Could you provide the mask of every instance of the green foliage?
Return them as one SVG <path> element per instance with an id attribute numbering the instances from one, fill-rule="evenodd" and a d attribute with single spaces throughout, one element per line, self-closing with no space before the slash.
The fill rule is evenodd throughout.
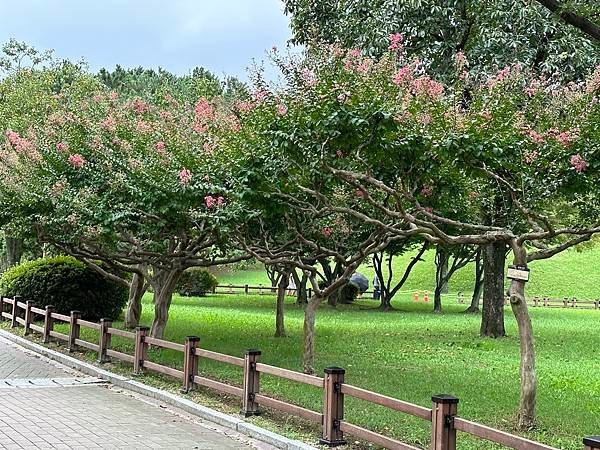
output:
<path id="1" fill-rule="evenodd" d="M 564 81 L 581 79 L 600 62 L 599 48 L 584 34 L 535 1 L 504 0 L 500 1 L 428 0 L 399 1 L 393 0 L 345 0 L 341 1 L 323 0 L 285 0 L 286 13 L 290 15 L 294 43 L 311 44 L 317 41 L 339 44 L 347 48 L 361 48 L 367 55 L 379 57 L 387 51 L 389 45 L 388 34 L 403 33 L 403 44 L 410 55 L 426 61 L 431 72 L 447 80 L 456 78 L 452 68 L 452 57 L 459 50 L 467 55 L 474 73 L 485 76 L 500 68 L 518 63 L 547 76 Z M 587 0 L 565 1 L 566 7 L 594 20 L 598 17 L 598 8 Z"/>
<path id="2" fill-rule="evenodd" d="M 119 316 L 127 300 L 128 290 L 123 286 L 105 278 L 97 272 L 71 257 L 44 258 L 24 263 L 7 270 L 0 279 L 0 291 L 2 295 L 10 297 L 17 295 L 21 296 L 24 301 L 30 300 L 35 302 L 38 307 L 43 308 L 48 305 L 54 306 L 59 313 L 68 314 L 73 310 L 81 311 L 84 319 L 97 321 L 101 318 L 115 319 Z"/>
<path id="3" fill-rule="evenodd" d="M 197 268 L 190 268 L 183 272 L 179 280 L 176 288 L 176 292 L 183 296 L 203 296 L 213 291 L 218 284 L 217 278 L 211 273 L 206 270 Z"/>

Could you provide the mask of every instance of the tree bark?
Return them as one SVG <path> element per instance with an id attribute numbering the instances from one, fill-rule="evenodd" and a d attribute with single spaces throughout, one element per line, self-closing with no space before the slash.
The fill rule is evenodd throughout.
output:
<path id="1" fill-rule="evenodd" d="M 308 303 L 307 286 L 308 280 L 308 276 L 304 272 L 301 278 L 300 278 L 295 270 L 292 272 L 292 276 L 296 285 L 297 289 L 296 294 L 297 292 L 296 303 L 298 305 L 303 305 Z"/>
<path id="2" fill-rule="evenodd" d="M 124 326 L 127 328 L 132 329 L 138 326 L 140 321 L 142 309 L 141 301 L 146 289 L 144 277 L 137 273 L 134 273 L 130 284 L 129 293 L 129 297 L 125 317 Z"/>
<path id="3" fill-rule="evenodd" d="M 448 294 L 448 282 L 446 279 L 448 270 L 449 256 L 445 250 L 439 245 L 436 248 L 436 252 L 437 254 L 435 260 L 438 265 L 436 272 L 436 286 L 440 286 L 440 294 Z"/>
<path id="4" fill-rule="evenodd" d="M 303 364 L 304 372 L 308 374 L 314 374 L 315 372 L 314 368 L 315 348 L 315 332 L 316 312 L 318 307 L 322 300 L 318 295 L 314 295 L 309 301 L 305 310 L 304 323 L 304 339 Z"/>
<path id="5" fill-rule="evenodd" d="M 600 42 L 600 26 L 587 18 L 571 10 L 567 9 L 560 3 L 556 0 L 536 0 L 542 5 L 554 13 L 559 15 L 560 18 L 565 22 L 580 30 L 590 37 L 594 39 L 598 42 Z"/>
<path id="6" fill-rule="evenodd" d="M 525 298 L 525 282 L 518 280 L 512 280 L 510 286 L 509 291 L 511 308 L 516 319 L 518 327 L 520 342 L 520 401 L 518 415 L 518 427 L 523 430 L 528 429 L 535 425 L 535 417 L 537 382 L 535 367 L 535 356 L 534 341 L 532 325 Z M 515 255 L 514 260 L 514 264 L 526 266 L 527 259 L 525 249 L 514 244 L 513 248 Z"/>
<path id="7" fill-rule="evenodd" d="M 437 286 L 434 292 L 434 307 L 433 312 L 436 313 L 441 313 L 442 311 L 442 300 L 441 296 L 442 286 Z"/>
<path id="8" fill-rule="evenodd" d="M 285 337 L 284 312 L 284 308 L 285 298 L 289 282 L 290 272 L 285 272 L 280 275 L 279 279 L 277 295 L 276 316 L 276 326 L 275 337 Z"/>
<path id="9" fill-rule="evenodd" d="M 473 295 L 471 301 L 470 305 L 465 312 L 468 313 L 479 313 L 479 308 L 480 300 L 482 292 L 483 284 L 483 273 L 482 250 L 483 249 L 479 248 L 477 254 L 475 262 L 475 279 Z"/>
<path id="10" fill-rule="evenodd" d="M 504 274 L 506 255 L 506 245 L 503 243 L 486 244 L 483 251 L 484 267 L 484 278 L 483 301 L 482 319 L 480 331 L 481 336 L 497 338 L 505 336 L 504 315 L 504 302 L 505 298 L 504 281 Z"/>
<path id="11" fill-rule="evenodd" d="M 5 239 L 6 248 L 7 268 L 15 266 L 19 264 L 21 260 L 23 252 L 23 239 L 6 236 Z"/>
<path id="12" fill-rule="evenodd" d="M 174 269 L 172 270 L 160 270 L 154 277 L 153 283 L 154 293 L 155 316 L 151 328 L 150 333 L 151 337 L 162 339 L 167 324 L 169 311 L 174 290 L 183 271 Z"/>

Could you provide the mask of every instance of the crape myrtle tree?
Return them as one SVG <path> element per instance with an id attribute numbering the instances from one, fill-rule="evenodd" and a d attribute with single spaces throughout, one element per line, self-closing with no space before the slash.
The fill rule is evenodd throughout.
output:
<path id="1" fill-rule="evenodd" d="M 62 252 L 75 256 L 109 277 L 126 284 L 130 281 L 101 268 L 96 262 L 105 262 L 109 267 L 138 275 L 133 282 L 140 283 L 140 276 L 153 287 L 155 315 L 150 333 L 157 338 L 163 335 L 174 288 L 182 272 L 188 267 L 205 266 L 244 259 L 244 255 L 229 252 L 225 237 L 228 224 L 236 213 L 236 206 L 229 201 L 227 181 L 223 176 L 226 171 L 209 133 L 212 127 L 238 127 L 237 119 L 219 107 L 218 101 L 199 100 L 195 108 L 180 104 L 167 96 L 161 104 L 152 105 L 139 99 L 120 101 L 116 93 L 85 86 L 89 96 L 83 100 L 68 100 L 78 97 L 65 94 L 64 107 L 52 110 L 44 124 L 32 124 L 26 135 L 6 129 L 2 149 L 0 170 L 2 175 L 1 200 L 3 220 L 24 234 L 33 232 L 41 242 L 50 243 Z"/>
<path id="2" fill-rule="evenodd" d="M 600 231 L 600 138 L 599 67 L 584 83 L 561 86 L 533 76 L 519 65 L 504 69 L 479 85 L 473 81 L 467 108 L 463 96 L 464 84 L 471 78 L 464 65 L 464 54 L 458 54 L 456 64 L 460 73 L 458 86 L 445 87 L 425 74 L 417 62 L 402 59 L 393 51 L 378 60 L 363 56 L 360 51 L 328 46 L 312 48 L 306 58 L 282 63 L 286 86 L 268 95 L 268 101 L 242 118 L 243 141 L 228 142 L 248 154 L 255 150 L 251 161 L 261 160 L 260 169 L 249 163 L 251 174 L 270 166 L 287 191 L 282 188 L 287 207 L 353 221 L 380 233 L 377 239 L 419 237 L 433 244 L 478 246 L 501 243 L 511 248 L 514 265 L 525 267 L 533 261 L 547 258 L 587 240 Z M 537 388 L 533 332 L 525 297 L 525 281 L 518 279 L 510 280 L 510 305 L 517 322 L 520 344 L 520 402 L 518 412 L 518 426 L 529 427 L 535 422 L 535 401 Z M 480 214 L 467 214 L 447 208 L 438 209 L 428 206 L 420 191 L 431 178 L 437 179 L 443 173 L 448 178 L 458 180 L 451 188 L 457 203 L 481 210 L 497 196 L 508 196 L 516 211 L 503 226 L 485 224 Z M 303 174 L 295 178 L 293 168 Z M 272 203 L 281 204 L 276 195 Z"/>
<path id="3" fill-rule="evenodd" d="M 453 63 L 455 53 L 462 52 L 469 60 L 471 76 L 482 81 L 503 67 L 519 64 L 545 77 L 564 82 L 583 80 L 590 70 L 600 63 L 600 8 L 598 2 L 583 0 L 481 1 L 453 0 L 449 1 L 427 0 L 400 2 L 393 0 L 285 0 L 285 11 L 290 17 L 294 43 L 310 46 L 319 42 L 335 43 L 347 48 L 357 48 L 369 56 L 378 57 L 384 54 L 391 48 L 403 47 L 411 57 L 419 58 L 427 68 L 429 74 L 444 82 L 454 82 L 457 76 Z M 484 245 L 483 256 L 485 261 L 483 311 L 481 329 L 483 335 L 493 337 L 505 336 L 503 308 L 505 287 L 502 281 L 508 247 L 503 243 Z M 495 226 L 504 226 L 517 211 L 510 205 L 510 199 L 498 194 L 497 198 L 488 198 L 487 220 Z M 468 98 L 470 86 L 465 84 L 465 93 Z M 389 41 L 389 34 L 395 35 L 395 40 Z"/>

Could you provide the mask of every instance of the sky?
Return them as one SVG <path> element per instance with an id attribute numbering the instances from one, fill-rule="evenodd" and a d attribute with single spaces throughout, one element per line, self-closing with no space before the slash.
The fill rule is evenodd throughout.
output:
<path id="1" fill-rule="evenodd" d="M 41 50 L 53 48 L 57 57 L 78 60 L 84 57 L 93 72 L 103 67 L 112 69 L 118 64 L 125 67 L 163 68 L 178 74 L 186 74 L 196 66 L 203 66 L 218 75 L 235 75 L 247 81 L 246 70 L 254 59 L 258 61 L 265 59 L 265 52 L 275 46 L 283 48 L 291 35 L 288 24 L 289 20 L 283 13 L 283 3 L 279 0 L 0 0 L 0 44 L 12 38 L 25 42 Z"/>

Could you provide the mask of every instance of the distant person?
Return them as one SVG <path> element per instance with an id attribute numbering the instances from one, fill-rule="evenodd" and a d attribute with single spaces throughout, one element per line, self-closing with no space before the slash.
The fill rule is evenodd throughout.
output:
<path id="1" fill-rule="evenodd" d="M 381 295 L 381 289 L 379 277 L 376 273 L 373 280 L 373 299 L 375 300 L 379 300 Z"/>
<path id="2" fill-rule="evenodd" d="M 297 289 L 294 278 L 295 277 L 291 276 L 290 275 L 289 282 L 287 289 L 287 294 L 288 296 L 292 296 L 296 295 L 296 289 Z"/>

